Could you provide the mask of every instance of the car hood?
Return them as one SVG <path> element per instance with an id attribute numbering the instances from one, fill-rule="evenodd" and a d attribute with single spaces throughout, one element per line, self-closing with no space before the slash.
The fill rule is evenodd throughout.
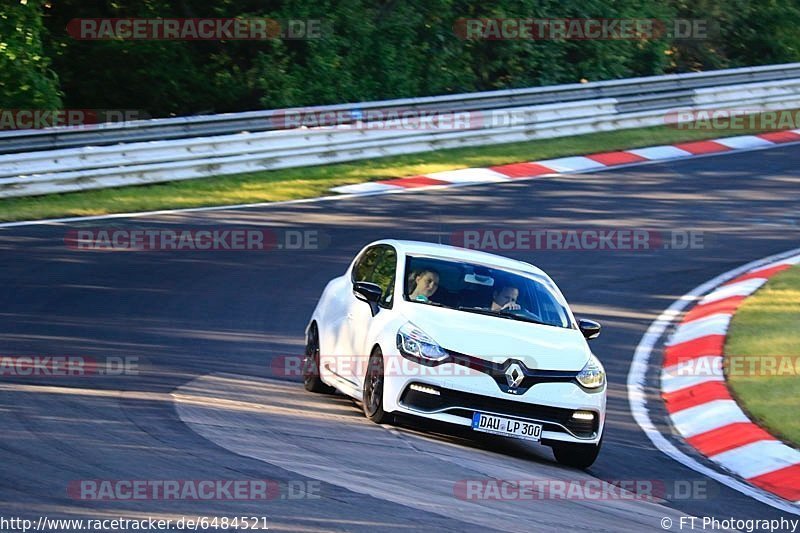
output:
<path id="1" fill-rule="evenodd" d="M 588 361 L 591 353 L 586 341 L 579 330 L 540 325 L 516 320 L 489 316 L 444 308 L 411 303 L 402 311 L 402 315 L 426 333 L 443 348 L 481 358 L 501 362 L 507 359 L 517 359 L 530 369 L 580 371 Z"/>

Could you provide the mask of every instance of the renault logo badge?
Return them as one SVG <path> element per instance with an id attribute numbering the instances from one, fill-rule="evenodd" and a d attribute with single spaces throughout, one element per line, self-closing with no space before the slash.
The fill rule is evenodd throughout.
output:
<path id="1" fill-rule="evenodd" d="M 505 376 L 509 387 L 515 388 L 519 386 L 522 382 L 525 377 L 521 367 L 518 363 L 513 363 L 505 370 Z"/>

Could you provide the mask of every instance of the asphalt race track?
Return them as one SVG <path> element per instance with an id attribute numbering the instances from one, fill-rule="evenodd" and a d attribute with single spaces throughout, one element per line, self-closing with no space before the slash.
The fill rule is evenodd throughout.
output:
<path id="1" fill-rule="evenodd" d="M 136 372 L 118 376 L 50 377 L 0 376 L 1 453 L 0 516 L 74 518 L 218 516 L 265 516 L 269 529 L 299 531 L 443 530 L 450 531 L 509 530 L 661 531 L 661 518 L 688 515 L 746 519 L 795 518 L 699 475 L 658 452 L 630 417 L 625 382 L 633 351 L 651 321 L 677 298 L 717 274 L 752 260 L 797 247 L 800 240 L 800 146 L 786 146 L 765 150 L 530 181 L 238 209 L 0 228 L 0 355 L 114 357 L 136 361 Z M 538 264 L 558 282 L 577 315 L 600 320 L 605 330 L 592 346 L 610 373 L 609 407 L 603 452 L 587 474 L 557 466 L 547 448 L 448 434 L 429 434 L 409 423 L 387 428 L 369 423 L 349 399 L 305 393 L 298 379 L 276 376 L 276 358 L 303 352 L 303 329 L 327 280 L 342 273 L 353 256 L 366 242 L 386 237 L 448 242 L 455 231 L 490 229 L 626 229 L 702 234 L 702 247 L 681 250 L 619 251 L 518 250 L 501 253 Z M 64 242 L 69 231 L 84 228 L 202 228 L 264 228 L 316 232 L 322 245 L 314 250 L 97 252 L 72 250 Z M 145 500 L 99 501 L 76 498 L 70 483 L 85 480 L 213 480 L 270 479 L 286 486 L 319 487 L 303 497 L 286 493 L 272 500 Z M 482 479 L 520 480 L 532 477 L 554 480 L 653 480 L 667 488 L 664 501 L 551 499 L 540 501 L 465 500 L 456 496 L 459 480 Z M 700 481 L 706 492 L 688 497 L 674 494 L 670 487 Z"/>

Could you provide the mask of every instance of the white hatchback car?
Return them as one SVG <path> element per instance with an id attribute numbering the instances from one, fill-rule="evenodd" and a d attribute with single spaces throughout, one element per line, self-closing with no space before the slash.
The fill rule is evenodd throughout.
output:
<path id="1" fill-rule="evenodd" d="M 507 437 L 538 441 L 551 447 L 558 462 L 585 469 L 595 461 L 601 447 L 606 405 L 606 372 L 585 341 L 599 336 L 600 324 L 589 320 L 576 320 L 557 286 L 543 271 L 530 264 L 482 252 L 423 242 L 383 240 L 369 244 L 358 254 L 346 272 L 328 283 L 306 328 L 305 388 L 314 392 L 332 392 L 336 389 L 362 402 L 366 416 L 377 423 L 390 422 L 395 415 L 412 415 Z"/>

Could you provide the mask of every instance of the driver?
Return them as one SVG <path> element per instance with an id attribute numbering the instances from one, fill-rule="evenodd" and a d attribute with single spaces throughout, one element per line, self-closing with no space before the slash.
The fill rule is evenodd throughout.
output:
<path id="1" fill-rule="evenodd" d="M 498 285 L 498 287 L 492 292 L 492 301 L 490 309 L 493 311 L 508 310 L 520 310 L 521 306 L 517 302 L 519 294 L 519 290 L 518 288 L 508 284 Z"/>

